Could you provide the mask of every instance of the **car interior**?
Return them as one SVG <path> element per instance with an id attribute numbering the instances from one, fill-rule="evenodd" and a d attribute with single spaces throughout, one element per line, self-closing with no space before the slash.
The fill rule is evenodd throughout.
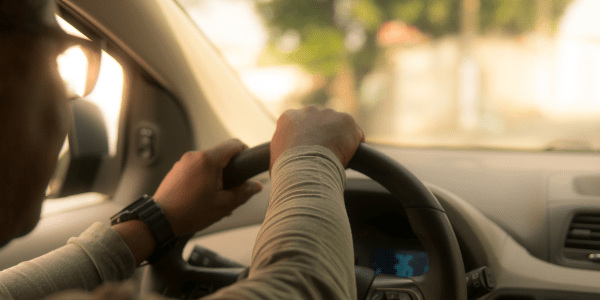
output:
<path id="1" fill-rule="evenodd" d="M 167 258 L 157 264 L 138 267 L 134 277 L 142 290 L 157 292 L 171 298 L 195 299 L 235 282 L 251 262 L 253 246 L 269 203 L 268 144 L 276 127 L 276 117 L 268 110 L 269 103 L 258 101 L 215 44 L 199 27 L 180 2 L 169 0 L 117 1 L 57 0 L 61 26 L 66 30 L 74 30 L 88 39 L 102 42 L 103 53 L 97 86 L 88 97 L 73 101 L 74 126 L 61 153 L 57 170 L 48 187 L 40 222 L 31 233 L 12 242 L 0 250 L 0 269 L 8 268 L 58 248 L 96 222 L 110 223 L 111 216 L 144 194 L 152 195 L 166 174 L 185 152 L 208 149 L 229 138 L 238 138 L 251 147 L 230 163 L 224 174 L 226 183 L 233 186 L 251 177 L 263 182 L 263 190 L 223 219 L 204 230 L 183 238 Z M 446 299 L 443 293 L 465 288 L 469 299 L 566 300 L 600 299 L 600 130 L 594 122 L 595 149 L 546 148 L 541 151 L 498 148 L 400 145 L 369 137 L 347 170 L 347 183 L 344 197 L 353 235 L 358 299 L 430 299 Z M 439 207 L 440 215 L 429 215 L 419 212 L 418 207 Z"/>

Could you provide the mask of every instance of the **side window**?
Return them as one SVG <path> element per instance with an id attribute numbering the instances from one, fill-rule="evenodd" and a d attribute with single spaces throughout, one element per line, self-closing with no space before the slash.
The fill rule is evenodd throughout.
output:
<path id="1" fill-rule="evenodd" d="M 98 80 L 92 92 L 84 98 L 76 100 L 85 107 L 92 108 L 105 127 L 106 142 L 108 146 L 107 152 L 102 159 L 107 160 L 115 159 L 117 152 L 117 141 L 124 83 L 124 74 L 122 66 L 109 53 L 102 51 Z M 67 137 L 60 152 L 56 170 L 49 183 L 46 192 L 46 199 L 43 204 L 42 211 L 42 217 L 56 213 L 100 202 L 108 199 L 107 195 L 90 191 L 90 186 L 77 186 L 82 185 L 78 179 L 72 177 L 71 150 L 69 146 L 69 137 Z M 75 51 L 68 52 L 58 59 L 59 68 L 63 77 L 67 74 L 70 74 L 69 69 L 74 64 L 81 63 L 82 57 Z M 57 21 L 64 31 L 70 34 L 89 39 L 69 23 L 57 15 Z M 66 184 L 77 193 L 64 197 L 64 188 Z M 69 76 L 67 80 L 81 80 L 76 76 Z"/>

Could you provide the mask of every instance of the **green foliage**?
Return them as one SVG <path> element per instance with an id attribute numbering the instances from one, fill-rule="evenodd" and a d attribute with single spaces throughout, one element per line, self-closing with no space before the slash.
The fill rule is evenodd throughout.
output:
<path id="1" fill-rule="evenodd" d="M 404 21 L 418 28 L 422 31 L 434 37 L 438 37 L 449 34 L 458 34 L 460 27 L 461 2 L 458 0 L 428 0 L 423 2 L 424 6 L 418 19 L 413 22 Z"/>
<path id="2" fill-rule="evenodd" d="M 371 0 L 360 0 L 353 6 L 352 13 L 353 17 L 357 20 L 364 26 L 367 31 L 372 32 L 376 32 L 383 20 L 383 13 L 378 5 Z"/>
<path id="3" fill-rule="evenodd" d="M 379 49 L 376 42 L 376 34 L 382 24 L 391 20 L 400 20 L 417 28 L 428 36 L 435 38 L 450 34 L 455 35 L 460 33 L 462 0 L 349 0 L 346 10 L 340 12 L 340 1 L 328 0 L 282 0 L 260 1 L 255 3 L 271 29 L 271 42 L 263 57 L 262 62 L 295 63 L 305 66 L 308 71 L 331 78 L 343 64 L 350 63 L 355 72 L 357 83 L 373 68 Z M 480 0 L 479 13 L 479 26 L 481 34 L 522 34 L 534 29 L 536 20 L 536 0 Z M 365 41 L 361 48 L 352 52 L 345 48 L 344 39 L 348 33 L 349 24 L 354 22 L 363 25 L 365 36 Z M 300 34 L 301 45 L 292 51 L 286 52 L 276 47 L 277 43 L 288 30 L 294 30 Z M 570 0 L 553 0 L 551 22 L 554 27 Z M 345 16 L 341 22 L 339 15 Z"/>
<path id="4" fill-rule="evenodd" d="M 428 8 L 428 15 L 427 17 L 430 22 L 434 24 L 445 24 L 449 19 L 450 15 L 450 8 L 448 2 L 442 1 L 436 1 L 431 3 Z"/>
<path id="5" fill-rule="evenodd" d="M 480 27 L 483 33 L 490 32 L 502 32 L 512 34 L 517 34 L 533 30 L 535 25 L 536 9 L 536 0 L 487 0 L 481 1 L 480 14 Z"/>
<path id="6" fill-rule="evenodd" d="M 302 28 L 311 25 L 322 27 L 327 26 L 334 26 L 333 20 L 334 16 L 334 12 L 333 1 L 297 0 L 275 0 L 267 2 L 257 2 L 257 7 L 259 11 L 265 18 L 268 23 L 271 27 L 276 29 L 275 37 L 289 29 L 295 29 L 301 31 Z"/>
<path id="7" fill-rule="evenodd" d="M 409 0 L 407 1 L 401 1 L 395 2 L 390 5 L 390 13 L 393 18 L 397 19 L 402 20 L 410 24 L 414 24 L 417 21 L 424 10 L 425 6 L 424 2 L 420 0 Z"/>
<path id="8" fill-rule="evenodd" d="M 552 20 L 559 20 L 559 19 L 565 11 L 568 5 L 568 4 L 572 2 L 572 0 L 560 0 L 558 1 L 556 0 L 552 2 L 551 13 Z M 558 26 L 558 22 L 556 21 L 551 24 L 553 31 L 555 32 Z"/>
<path id="9" fill-rule="evenodd" d="M 330 26 L 319 26 L 310 24 L 301 29 L 301 35 L 302 43 L 297 49 L 291 52 L 287 53 L 287 57 L 290 62 L 296 63 L 305 66 L 309 71 L 327 76 L 331 76 L 336 73 L 344 59 L 345 52 L 344 47 L 343 36 L 341 32 L 335 28 Z"/>
<path id="10" fill-rule="evenodd" d="M 286 51 L 277 45 L 278 40 L 271 40 L 259 61 L 260 65 L 292 63 L 302 65 L 310 72 L 314 74 L 319 74 L 327 77 L 335 75 L 344 61 L 345 55 L 342 32 L 330 26 L 320 26 L 313 24 L 308 24 L 304 27 L 300 29 L 300 37 L 302 41 L 300 45 L 291 51 Z"/>

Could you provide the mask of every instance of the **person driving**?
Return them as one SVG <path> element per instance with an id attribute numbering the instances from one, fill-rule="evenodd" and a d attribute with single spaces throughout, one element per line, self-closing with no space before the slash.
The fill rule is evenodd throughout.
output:
<path id="1" fill-rule="evenodd" d="M 205 298 L 210 299 L 356 299 L 356 288 L 350 227 L 343 200 L 345 181 L 345 168 L 365 135 L 350 115 L 327 109 L 311 106 L 302 109 L 286 111 L 279 119 L 270 145 L 271 198 L 265 219 L 257 238 L 248 277 Z M 151 208 L 159 224 L 143 219 L 119 219 L 110 226 L 100 223 L 94 224 L 78 237 L 70 239 L 66 245 L 47 254 L 0 272 L 0 299 L 38 299 L 48 297 L 52 299 L 137 299 L 133 284 L 122 283 L 133 276 L 134 269 L 144 261 L 156 261 L 166 254 L 164 239 L 159 239 L 160 234 L 170 237 L 199 231 L 226 216 L 260 190 L 261 184 L 249 180 L 241 186 L 228 190 L 222 190 L 222 170 L 232 157 L 247 147 L 239 140 L 231 139 L 211 149 L 186 153 L 172 168 L 161 183 L 153 197 L 136 201 Z M 0 155 L 0 247 L 30 232 L 38 222 L 46 187 L 56 165 L 59 152 L 71 125 L 72 119 L 66 92 L 57 69 L 56 58 L 68 36 L 60 30 L 55 19 L 55 3 L 50 0 L 0 0 Z M 154 295 L 142 295 L 147 300 Z"/>

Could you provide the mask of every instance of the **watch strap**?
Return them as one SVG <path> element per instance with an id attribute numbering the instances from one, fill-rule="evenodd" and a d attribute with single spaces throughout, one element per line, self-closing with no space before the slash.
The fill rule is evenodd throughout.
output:
<path id="1" fill-rule="evenodd" d="M 146 259 L 149 263 L 153 263 L 163 258 L 175 245 L 178 240 L 178 236 L 175 235 L 170 224 L 167 219 L 163 211 L 153 199 L 146 194 L 139 199 L 128 206 L 111 218 L 111 225 L 122 223 L 133 219 L 137 219 L 143 222 L 149 227 L 150 231 L 156 242 L 156 246 L 151 256 Z"/>

